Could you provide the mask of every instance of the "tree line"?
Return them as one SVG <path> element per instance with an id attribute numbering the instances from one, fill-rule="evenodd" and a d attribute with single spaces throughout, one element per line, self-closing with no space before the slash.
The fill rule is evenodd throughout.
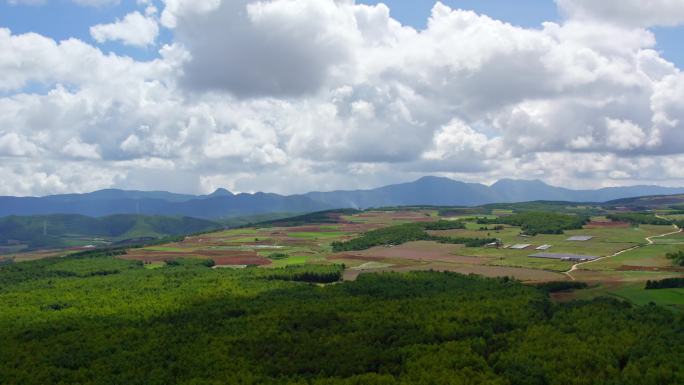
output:
<path id="1" fill-rule="evenodd" d="M 548 212 L 524 212 L 508 216 L 504 216 L 496 218 L 477 218 L 477 223 L 486 225 L 493 224 L 503 224 L 520 227 L 523 233 L 532 236 L 539 234 L 563 234 L 564 230 L 582 229 L 584 225 L 589 222 L 589 217 L 582 215 L 563 214 Z"/>
<path id="2" fill-rule="evenodd" d="M 667 278 L 660 280 L 648 280 L 644 288 L 648 290 L 655 289 L 679 288 L 684 287 L 684 278 Z"/>
<path id="3" fill-rule="evenodd" d="M 431 223 L 411 223 L 392 226 L 387 227 L 366 232 L 356 238 L 346 241 L 336 241 L 331 244 L 333 252 L 365 250 L 377 246 L 394 246 L 403 244 L 408 242 L 425 240 L 448 244 L 463 244 L 467 247 L 480 247 L 498 240 L 494 238 L 480 238 L 458 237 L 431 235 L 425 230 L 464 228 L 465 224 L 455 221 L 442 221 Z"/>

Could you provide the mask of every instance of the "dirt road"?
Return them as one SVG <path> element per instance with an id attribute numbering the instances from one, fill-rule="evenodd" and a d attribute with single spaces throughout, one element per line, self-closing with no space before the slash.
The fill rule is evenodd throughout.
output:
<path id="1" fill-rule="evenodd" d="M 573 265 L 569 270 L 562 273 L 568 276 L 572 281 L 577 279 L 571 274 L 577 270 L 579 266 L 587 264 L 614 257 L 619 255 L 639 248 L 648 246 L 654 244 L 653 238 L 659 238 L 680 233 L 684 231 L 684 229 L 679 228 L 675 225 L 672 226 L 677 230 L 675 231 L 663 234 L 646 237 L 647 245 L 639 245 L 626 249 L 622 250 L 610 255 L 599 258 L 594 260 L 583 262 L 578 263 Z"/>

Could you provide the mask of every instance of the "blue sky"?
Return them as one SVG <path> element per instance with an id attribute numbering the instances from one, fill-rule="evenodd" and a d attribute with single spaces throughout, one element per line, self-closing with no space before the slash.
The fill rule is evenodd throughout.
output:
<path id="1" fill-rule="evenodd" d="M 40 6 L 11 5 L 5 0 L 0 0 L 0 26 L 10 28 L 14 34 L 34 32 L 60 40 L 74 37 L 94 44 L 89 32 L 90 25 L 109 23 L 140 7 L 133 0 L 123 1 L 116 5 L 97 7 L 83 7 L 64 0 L 52 1 Z M 482 14 L 517 25 L 530 28 L 539 28 L 544 21 L 560 21 L 561 17 L 553 0 L 443 0 L 442 2 L 450 7 L 472 10 Z M 358 0 L 356 2 L 370 4 L 385 3 L 391 10 L 392 17 L 403 23 L 419 28 L 424 28 L 435 0 L 388 0 L 382 1 Z M 665 58 L 673 62 L 680 68 L 684 68 L 684 26 L 678 27 L 658 27 L 651 30 L 656 34 L 658 42 L 657 48 Z M 139 48 L 127 47 L 115 42 L 99 45 L 104 52 L 110 51 L 134 57 L 140 61 L 157 57 L 157 47 Z M 170 31 L 162 28 L 159 43 L 171 41 Z M 158 1 L 153 1 L 158 8 L 162 8 Z"/>

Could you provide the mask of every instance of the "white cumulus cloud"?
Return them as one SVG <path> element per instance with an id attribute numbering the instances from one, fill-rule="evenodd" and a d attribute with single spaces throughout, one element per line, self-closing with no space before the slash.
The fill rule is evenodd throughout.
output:
<path id="1" fill-rule="evenodd" d="M 603 22 L 617 23 L 637 27 L 664 26 L 674 26 L 684 23 L 684 0 L 566 0 L 556 0 L 562 11 L 572 18 L 581 19 L 597 20 Z"/>
<path id="2" fill-rule="evenodd" d="M 121 20 L 108 24 L 100 24 L 90 27 L 90 35 L 99 43 L 115 40 L 120 40 L 123 44 L 127 45 L 144 47 L 154 43 L 159 33 L 159 27 L 156 20 L 153 17 L 145 16 L 136 11 L 128 14 Z"/>

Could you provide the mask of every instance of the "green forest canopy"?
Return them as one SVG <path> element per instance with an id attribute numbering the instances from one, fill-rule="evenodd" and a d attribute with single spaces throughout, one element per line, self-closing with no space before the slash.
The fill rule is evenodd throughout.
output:
<path id="1" fill-rule="evenodd" d="M 92 254 L 78 258 L 59 258 L 0 267 L 0 384 L 26 384 L 317 384 L 494 384 L 527 385 L 632 384 L 639 385 L 684 383 L 684 319 L 658 306 L 635 307 L 612 299 L 553 304 L 545 291 L 507 279 L 493 279 L 449 273 L 419 272 L 404 274 L 362 274 L 357 281 L 325 286 L 298 282 L 292 278 L 305 273 L 316 275 L 334 274 L 338 266 L 305 266 L 288 269 L 210 269 L 201 261 L 181 261 L 177 266 L 149 270 L 135 263 Z M 99 271 L 110 271 L 105 275 L 92 274 Z"/>

